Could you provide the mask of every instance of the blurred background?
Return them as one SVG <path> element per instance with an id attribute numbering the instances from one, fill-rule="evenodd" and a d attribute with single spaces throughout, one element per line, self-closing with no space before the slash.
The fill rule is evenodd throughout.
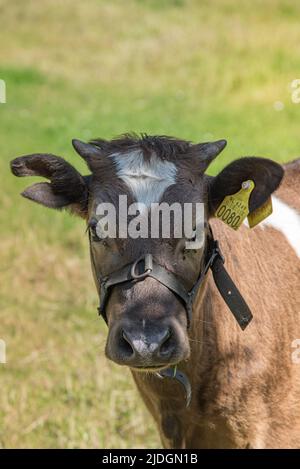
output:
<path id="1" fill-rule="evenodd" d="M 292 81 L 300 77 L 300 3 L 296 0 L 113 0 L 60 0 L 0 0 L 0 78 L 6 82 L 6 104 L 0 104 L 1 182 L 0 225 L 0 338 L 6 342 L 7 364 L 0 364 L 0 447 L 110 448 L 157 447 L 160 443 L 153 423 L 136 391 L 128 370 L 109 363 L 104 356 L 106 327 L 96 313 L 97 297 L 91 274 L 84 223 L 74 217 L 46 209 L 21 198 L 18 193 L 33 181 L 14 178 L 9 171 L 9 161 L 16 156 L 36 152 L 50 152 L 64 157 L 86 175 L 86 167 L 70 146 L 72 137 L 87 140 L 94 137 L 110 138 L 123 132 L 132 131 L 172 135 L 196 142 L 226 138 L 228 146 L 210 170 L 215 173 L 232 159 L 245 155 L 265 156 L 284 162 L 300 155 L 299 128 L 300 107 Z"/>

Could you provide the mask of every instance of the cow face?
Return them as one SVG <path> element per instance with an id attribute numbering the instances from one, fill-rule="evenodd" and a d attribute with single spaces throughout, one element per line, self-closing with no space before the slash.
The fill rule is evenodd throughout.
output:
<path id="1" fill-rule="evenodd" d="M 74 140 L 73 144 L 76 150 L 85 160 L 91 172 L 89 176 L 83 177 L 62 158 L 47 154 L 36 154 L 14 159 L 10 167 L 16 176 L 37 175 L 47 177 L 51 183 L 38 183 L 25 190 L 23 196 L 51 208 L 65 208 L 85 218 L 89 233 L 92 267 L 97 288 L 101 298 L 101 280 L 150 253 L 157 264 L 175 275 L 186 290 L 191 290 L 203 268 L 207 242 L 209 218 L 226 195 L 237 192 L 245 180 L 252 179 L 256 184 L 250 200 L 250 212 L 262 205 L 279 184 L 283 173 L 280 165 L 262 158 L 243 158 L 232 163 L 214 178 L 205 175 L 205 171 L 210 163 L 226 144 L 225 140 L 194 145 L 188 142 L 165 137 L 126 136 L 111 141 L 99 140 L 87 144 Z M 151 277 L 146 277 L 140 281 L 118 283 L 110 289 L 105 309 L 108 326 L 106 353 L 107 357 L 119 364 L 140 370 L 157 370 L 177 363 L 188 358 L 190 352 L 186 308 L 181 299 L 162 283 Z M 184 235 L 175 236 L 175 215 L 170 216 L 167 224 L 159 218 L 158 231 L 154 237 L 149 224 L 153 205 L 164 204 L 169 208 L 175 205 L 183 209 L 176 214 L 183 218 L 185 204 L 202 204 L 202 222 L 196 245 L 191 247 L 191 239 Z M 104 233 L 103 217 L 110 206 L 115 217 L 115 227 L 110 234 Z M 135 224 L 134 236 L 129 236 L 133 221 L 132 205 L 136 207 L 139 214 L 139 222 Z M 163 236 L 163 229 L 169 224 L 169 236 Z M 122 221 L 123 234 L 119 229 Z M 195 215 L 192 209 L 192 224 Z"/>

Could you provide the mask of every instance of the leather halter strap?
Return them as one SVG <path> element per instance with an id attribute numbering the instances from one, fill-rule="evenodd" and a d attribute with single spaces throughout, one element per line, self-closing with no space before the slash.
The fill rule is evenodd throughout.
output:
<path id="1" fill-rule="evenodd" d="M 111 273 L 103 278 L 99 278 L 101 302 L 98 311 L 107 323 L 106 307 L 112 288 L 116 285 L 128 282 L 133 284 L 139 281 L 143 281 L 147 277 L 151 277 L 165 286 L 182 300 L 185 306 L 187 317 L 187 325 L 190 326 L 192 317 L 192 310 L 193 302 L 200 287 L 209 269 L 211 268 L 215 283 L 221 295 L 243 331 L 249 323 L 253 317 L 249 308 L 235 284 L 226 270 L 224 266 L 224 259 L 219 247 L 218 241 L 214 240 L 212 232 L 210 227 L 210 235 L 207 239 L 207 250 L 205 258 L 204 267 L 200 272 L 198 278 L 191 290 L 187 290 L 177 275 L 167 269 L 154 261 L 151 253 L 147 253 L 132 263 L 126 265 L 120 269 Z M 92 251 L 91 252 L 92 263 L 96 274 L 95 264 Z"/>

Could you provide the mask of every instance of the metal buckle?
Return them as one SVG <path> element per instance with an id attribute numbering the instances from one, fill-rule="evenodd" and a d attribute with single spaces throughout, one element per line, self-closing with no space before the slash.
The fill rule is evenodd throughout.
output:
<path id="1" fill-rule="evenodd" d="M 153 263 L 152 254 L 149 254 L 149 253 L 142 256 L 139 258 L 132 264 L 130 273 L 132 278 L 135 279 L 141 279 L 147 277 L 149 274 L 153 269 Z M 144 271 L 140 274 L 136 273 L 136 269 L 137 265 L 143 260 L 144 262 Z"/>
<path id="2" fill-rule="evenodd" d="M 213 261 L 216 257 L 220 257 L 221 260 L 223 264 L 225 263 L 225 259 L 221 251 L 219 245 L 219 243 L 216 239 L 214 242 L 214 251 L 215 257 L 214 255 Z"/>
<path id="3" fill-rule="evenodd" d="M 220 249 L 219 244 L 217 240 L 214 240 L 213 248 L 212 249 L 212 253 L 207 264 L 205 268 L 205 272 L 207 272 L 209 268 L 213 265 L 216 258 L 219 257 L 224 265 L 225 261 L 225 259 Z"/>

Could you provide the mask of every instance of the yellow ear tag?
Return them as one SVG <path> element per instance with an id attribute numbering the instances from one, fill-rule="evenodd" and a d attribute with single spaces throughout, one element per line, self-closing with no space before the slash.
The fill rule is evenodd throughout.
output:
<path id="1" fill-rule="evenodd" d="M 271 196 L 264 204 L 248 215 L 248 219 L 249 227 L 252 228 L 254 227 L 270 215 L 272 214 L 273 210 L 272 205 L 272 201 Z"/>
<path id="2" fill-rule="evenodd" d="M 249 213 L 249 201 L 250 195 L 253 190 L 255 186 L 254 182 L 252 180 L 248 180 L 243 182 L 240 190 L 236 193 L 225 197 L 215 212 L 215 216 L 221 220 L 236 231 L 239 228 Z"/>

